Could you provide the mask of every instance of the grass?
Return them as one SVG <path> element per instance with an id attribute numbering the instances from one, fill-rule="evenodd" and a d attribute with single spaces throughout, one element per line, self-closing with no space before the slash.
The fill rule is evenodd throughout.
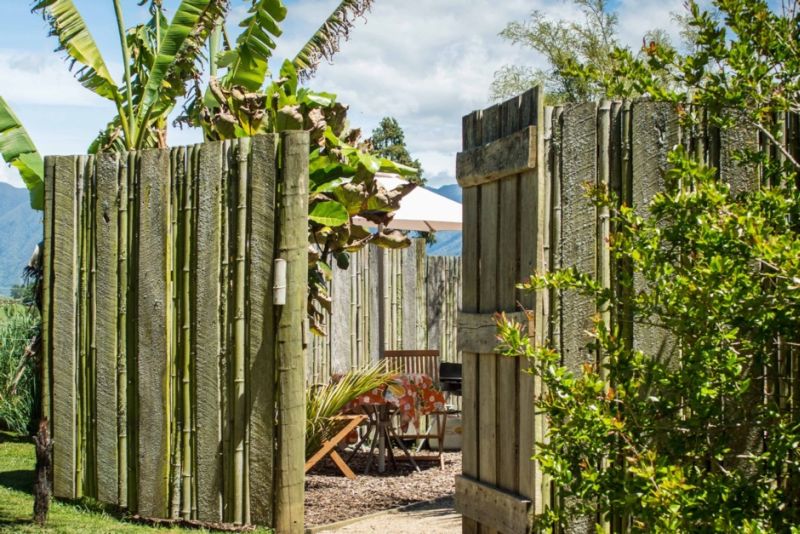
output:
<path id="1" fill-rule="evenodd" d="M 0 427 L 20 433 L 27 430 L 33 407 L 34 389 L 33 362 L 25 357 L 26 347 L 38 328 L 38 312 L 16 301 L 0 299 Z M 14 381 L 22 363 L 23 373 L 18 381 Z"/>
<path id="2" fill-rule="evenodd" d="M 31 524 L 33 504 L 32 489 L 34 477 L 34 448 L 29 439 L 0 431 L 0 532 L 17 533 L 58 533 L 69 534 L 110 533 L 197 533 L 210 532 L 202 529 L 158 528 L 130 523 L 106 510 L 99 503 L 87 501 L 76 503 L 67 503 L 54 501 L 51 505 L 48 523 L 44 529 Z M 254 532 L 268 534 L 268 530 L 260 529 Z"/>

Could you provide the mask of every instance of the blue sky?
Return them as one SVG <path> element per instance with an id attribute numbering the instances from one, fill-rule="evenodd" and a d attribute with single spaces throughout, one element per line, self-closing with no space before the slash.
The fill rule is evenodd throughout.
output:
<path id="1" fill-rule="evenodd" d="M 540 10 L 553 17 L 571 19 L 579 16 L 572 4 L 559 0 L 377 0 L 365 23 L 360 22 L 332 65 L 323 64 L 310 87 L 337 93 L 341 101 L 350 106 L 350 122 L 368 134 L 383 116 L 394 115 L 405 130 L 410 152 L 421 160 L 427 176 L 435 186 L 454 181 L 455 154 L 460 148 L 460 117 L 487 104 L 493 73 L 506 63 L 541 65 L 541 59 L 501 41 L 497 35 L 509 21 L 522 19 L 533 10 Z M 81 153 L 113 114 L 113 105 L 82 88 L 73 78 L 59 54 L 54 54 L 55 40 L 47 37 L 47 26 L 40 16 L 29 13 L 29 0 L 0 0 L 0 92 L 20 117 L 43 154 Z M 614 2 L 620 14 L 620 37 L 626 44 L 637 45 L 646 31 L 658 26 L 676 34 L 669 13 L 681 10 L 682 0 L 621 0 Z M 292 56 L 339 2 L 335 0 L 288 0 L 289 12 L 276 54 L 276 66 L 283 57 Z M 74 0 L 98 43 L 113 74 L 120 80 L 122 70 L 111 1 Z M 146 10 L 137 6 L 137 0 L 123 0 L 128 27 L 146 18 Z M 199 142 L 199 132 L 172 130 L 169 139 L 172 145 Z M 0 167 L 0 181 L 20 184 L 12 169 Z M 235 17 L 241 17 L 250 1 L 232 0 Z M 165 0 L 167 9 L 176 5 L 177 0 Z"/>

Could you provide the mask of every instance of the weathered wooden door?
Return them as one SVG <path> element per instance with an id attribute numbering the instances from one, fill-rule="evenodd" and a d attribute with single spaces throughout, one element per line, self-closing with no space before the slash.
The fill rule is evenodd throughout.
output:
<path id="1" fill-rule="evenodd" d="M 516 289 L 516 284 L 545 267 L 545 215 L 548 209 L 548 192 L 540 159 L 542 151 L 542 92 L 534 89 L 520 96 L 466 116 L 463 121 L 463 150 L 457 158 L 457 178 L 463 189 L 462 309 L 459 320 L 458 342 L 463 354 L 463 475 L 456 481 L 456 507 L 463 515 L 463 532 L 505 533 L 514 534 L 527 532 L 531 513 L 542 506 L 542 483 L 531 457 L 536 439 L 541 437 L 541 428 L 536 428 L 533 407 L 537 384 L 530 375 L 522 372 L 525 362 L 495 355 L 496 333 L 493 314 L 499 311 L 517 313 L 528 322 L 531 334 L 541 341 L 544 331 L 545 301 Z M 526 315 L 520 312 L 520 305 L 530 312 Z"/>

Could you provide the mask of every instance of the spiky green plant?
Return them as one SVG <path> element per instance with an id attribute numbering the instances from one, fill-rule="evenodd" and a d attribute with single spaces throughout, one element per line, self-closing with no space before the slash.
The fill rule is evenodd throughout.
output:
<path id="1" fill-rule="evenodd" d="M 26 432 L 33 411 L 34 397 L 34 360 L 28 354 L 27 348 L 38 327 L 38 315 L 36 311 L 16 301 L 0 301 L 0 427 L 4 427 L 14 432 L 22 433 Z"/>
<path id="2" fill-rule="evenodd" d="M 397 374 L 388 370 L 383 360 L 368 367 L 349 371 L 338 380 L 325 385 L 310 387 L 306 393 L 306 424 L 305 453 L 307 459 L 317 451 L 325 440 L 331 438 L 340 426 L 332 418 L 340 413 L 348 404 L 362 395 L 391 381 Z"/>

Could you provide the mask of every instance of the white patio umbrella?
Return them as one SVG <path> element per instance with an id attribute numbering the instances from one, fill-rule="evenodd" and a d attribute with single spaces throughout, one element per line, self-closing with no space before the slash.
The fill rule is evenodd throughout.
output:
<path id="1" fill-rule="evenodd" d="M 462 230 L 462 204 L 420 186 L 418 186 L 400 200 L 400 207 L 395 213 L 393 220 L 386 228 L 396 230 L 431 231 Z M 393 190 L 407 182 L 395 174 L 378 173 L 376 177 L 379 183 L 387 190 Z M 367 227 L 377 227 L 378 224 L 356 216 L 354 223 Z"/>

